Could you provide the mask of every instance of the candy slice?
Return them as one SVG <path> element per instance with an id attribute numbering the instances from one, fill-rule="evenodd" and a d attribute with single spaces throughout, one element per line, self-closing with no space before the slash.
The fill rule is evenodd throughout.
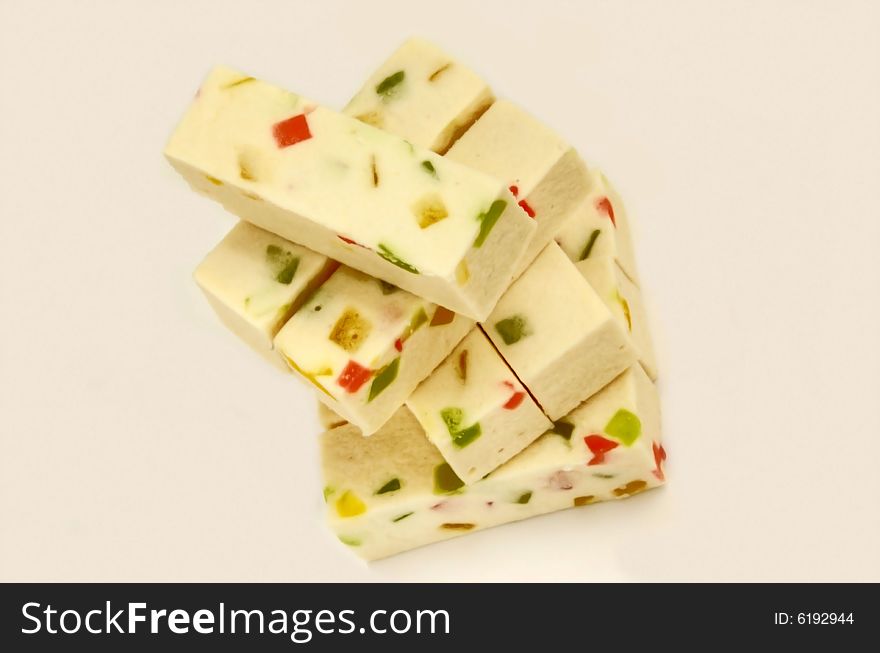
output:
<path id="1" fill-rule="evenodd" d="M 595 258 L 608 257 L 615 258 L 627 276 L 638 286 L 638 279 L 629 221 L 621 198 L 602 172 L 594 169 L 590 173 L 590 191 L 586 198 L 555 235 L 556 240 L 568 257 L 575 262 Z"/>
<path id="2" fill-rule="evenodd" d="M 371 438 L 362 438 L 359 429 L 347 424 L 320 436 L 328 523 L 339 539 L 358 542 L 350 550 L 369 561 L 433 542 L 565 508 L 584 506 L 600 501 L 625 498 L 662 484 L 665 453 L 660 442 L 660 417 L 656 390 L 640 366 L 635 365 L 565 417 L 573 435 L 570 439 L 549 430 L 536 441 L 486 477 L 466 486 L 427 438 L 417 419 L 404 407 Z M 604 430 L 621 410 L 638 417 L 640 428 L 639 437 L 622 441 Z M 393 492 L 376 493 L 394 478 L 401 486 Z M 341 500 L 346 508 L 341 515 L 336 506 Z M 363 510 L 350 499 L 354 495 L 362 504 Z M 602 461 L 594 461 L 601 450 Z"/>
<path id="3" fill-rule="evenodd" d="M 498 99 L 448 151 L 446 157 L 507 181 L 518 204 L 528 216 L 536 221 L 537 229 L 516 271 L 517 276 L 525 269 L 584 201 L 590 188 L 590 177 L 584 164 L 574 149 L 549 128 L 509 101 Z"/>
<path id="4" fill-rule="evenodd" d="M 422 426 L 429 439 L 437 448 L 459 478 L 469 484 L 475 482 L 514 456 L 552 425 L 527 393 L 480 329 L 473 329 L 450 355 L 418 388 L 407 401 L 407 405 Z"/>
<path id="5" fill-rule="evenodd" d="M 221 202 L 226 208 L 254 224 L 474 319 L 484 318 L 506 288 L 536 228 L 534 222 L 519 208 L 504 182 L 416 146 L 400 138 L 259 80 L 228 88 L 228 84 L 243 74 L 220 66 L 212 71 L 169 141 L 164 154 L 194 188 Z M 469 281 L 460 285 L 456 271 L 464 261 L 469 271 Z M 427 198 L 431 199 L 426 213 L 412 213 Z M 427 174 L 422 162 L 430 161 L 437 176 Z M 243 153 L 247 158 L 246 175 L 240 163 Z"/>
<path id="6" fill-rule="evenodd" d="M 490 106 L 494 98 L 487 84 L 475 73 L 432 44 L 420 39 L 410 39 L 389 57 L 373 74 L 364 86 L 346 106 L 345 113 L 374 126 L 398 135 L 414 144 L 442 153 Z M 427 171 L 433 173 L 433 165 L 427 160 Z"/>
<path id="7" fill-rule="evenodd" d="M 272 351 L 274 337 L 286 321 L 298 308 L 307 296 L 336 269 L 337 264 L 326 257 L 301 247 L 245 222 L 239 222 L 204 259 L 194 273 L 194 277 L 212 307 L 225 325 L 254 349 L 274 364 L 286 368 Z"/>
<path id="8" fill-rule="evenodd" d="M 558 420 L 585 399 L 599 390 L 636 360 L 636 352 L 628 333 L 584 278 L 555 243 L 551 243 L 505 294 L 483 326 L 486 333 L 505 360 L 551 420 Z"/>
<path id="9" fill-rule="evenodd" d="M 473 326 L 474 322 L 402 290 L 389 293 L 379 280 L 342 265 L 303 305 L 280 330 L 275 338 L 275 348 L 293 371 L 319 389 L 318 398 L 343 419 L 359 427 L 366 435 L 374 432 L 403 404 L 419 383 L 446 357 Z M 439 310 L 442 318 L 434 320 Z"/>
<path id="10" fill-rule="evenodd" d="M 622 270 L 615 260 L 607 256 L 596 256 L 574 264 L 623 327 L 627 329 L 638 354 L 639 360 L 653 381 L 657 378 L 657 365 L 649 329 L 641 291 Z"/>

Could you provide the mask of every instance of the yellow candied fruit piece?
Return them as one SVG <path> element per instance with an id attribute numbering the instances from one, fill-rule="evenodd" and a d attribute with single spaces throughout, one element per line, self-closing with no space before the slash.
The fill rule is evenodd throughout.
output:
<path id="1" fill-rule="evenodd" d="M 210 175 L 205 175 L 206 179 L 212 184 L 218 186 L 222 186 L 223 184 L 224 183 L 220 180 Z"/>
<path id="2" fill-rule="evenodd" d="M 469 281 L 470 275 L 469 269 L 465 260 L 462 260 L 456 268 L 456 277 L 457 283 L 461 286 L 463 286 Z"/>
<path id="3" fill-rule="evenodd" d="M 449 213 L 440 195 L 436 193 L 430 193 L 419 199 L 412 207 L 412 211 L 416 218 L 421 229 L 425 229 L 448 217 Z"/>
<path id="4" fill-rule="evenodd" d="M 382 117 L 379 111 L 370 111 L 358 115 L 354 118 L 364 123 L 381 129 L 383 122 Z"/>
<path id="5" fill-rule="evenodd" d="M 628 483 L 624 486 L 619 487 L 613 490 L 614 495 L 618 497 L 629 496 L 633 495 L 645 490 L 647 487 L 647 482 L 643 480 L 636 480 Z"/>
<path id="6" fill-rule="evenodd" d="M 573 506 L 578 507 L 583 506 L 591 504 L 595 502 L 595 496 L 590 495 L 575 497 L 573 501 Z"/>
<path id="7" fill-rule="evenodd" d="M 353 492 L 347 489 L 343 494 L 335 503 L 335 507 L 338 515 L 343 518 L 347 518 L 356 516 L 365 513 L 367 509 L 365 503 Z"/>
<path id="8" fill-rule="evenodd" d="M 439 527 L 446 530 L 462 530 L 466 531 L 474 528 L 476 524 L 470 523 L 444 523 Z"/>
<path id="9" fill-rule="evenodd" d="M 357 351 L 368 337 L 371 331 L 372 327 L 371 323 L 363 317 L 354 308 L 347 308 L 335 323 L 328 337 L 330 340 L 338 345 L 347 352 L 352 353 Z"/>

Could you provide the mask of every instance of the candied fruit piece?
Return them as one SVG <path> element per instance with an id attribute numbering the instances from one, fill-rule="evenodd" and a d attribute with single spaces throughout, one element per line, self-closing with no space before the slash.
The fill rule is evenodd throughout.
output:
<path id="1" fill-rule="evenodd" d="M 524 505 L 529 503 L 532 497 L 533 493 L 532 491 L 526 491 L 519 496 L 515 502 L 515 503 Z"/>
<path id="2" fill-rule="evenodd" d="M 337 384 L 351 394 L 355 393 L 371 378 L 372 374 L 371 370 L 362 366 L 351 359 L 337 379 Z"/>
<path id="3" fill-rule="evenodd" d="M 564 419 L 561 419 L 555 422 L 551 431 L 552 432 L 561 436 L 566 440 L 570 440 L 574 430 L 574 424 Z"/>
<path id="4" fill-rule="evenodd" d="M 427 172 L 432 176 L 436 178 L 438 177 L 435 167 L 430 160 L 423 160 L 420 165 Z"/>
<path id="5" fill-rule="evenodd" d="M 434 494 L 450 494 L 463 487 L 464 483 L 455 473 L 449 465 L 450 464 L 444 462 L 436 466 L 433 473 L 434 481 Z"/>
<path id="6" fill-rule="evenodd" d="M 386 366 L 379 370 L 370 387 L 369 393 L 367 401 L 369 403 L 386 389 L 390 384 L 396 380 L 398 373 L 400 361 L 400 357 L 397 357 Z"/>
<path id="7" fill-rule="evenodd" d="M 346 308 L 332 328 L 328 338 L 348 353 L 355 353 L 367 339 L 372 329 L 372 324 L 352 308 Z"/>
<path id="8" fill-rule="evenodd" d="M 465 531 L 473 529 L 476 525 L 472 523 L 443 523 L 440 528 L 447 530 L 465 530 Z"/>
<path id="9" fill-rule="evenodd" d="M 300 262 L 300 258 L 295 256 L 289 251 L 273 244 L 269 244 L 266 249 L 266 261 L 273 273 L 276 281 L 284 285 L 289 285 L 292 281 L 298 268 Z"/>
<path id="10" fill-rule="evenodd" d="M 610 201 L 608 197 L 602 197 L 596 201 L 595 207 L 601 212 L 606 214 L 611 221 L 613 226 L 616 228 L 616 224 L 613 206 Z"/>
<path id="11" fill-rule="evenodd" d="M 445 325 L 451 323 L 455 317 L 455 313 L 447 308 L 441 306 L 437 306 L 429 326 L 433 327 Z"/>
<path id="12" fill-rule="evenodd" d="M 573 498 L 573 505 L 576 507 L 588 505 L 595 501 L 595 497 L 592 495 L 587 495 L 585 496 L 581 496 Z"/>
<path id="13" fill-rule="evenodd" d="M 587 464 L 589 466 L 605 463 L 605 454 L 611 451 L 620 445 L 616 442 L 597 434 L 592 434 L 584 437 L 585 443 L 593 456 Z"/>
<path id="14" fill-rule="evenodd" d="M 614 495 L 618 497 L 633 495 L 646 489 L 647 485 L 646 481 L 642 480 L 636 480 L 628 483 L 624 486 L 622 486 L 613 490 Z"/>
<path id="15" fill-rule="evenodd" d="M 469 350 L 465 349 L 460 352 L 455 364 L 455 372 L 458 378 L 463 382 L 467 381 L 468 352 Z"/>
<path id="16" fill-rule="evenodd" d="M 437 69 L 429 75 L 428 80 L 430 82 L 434 82 L 446 71 L 452 66 L 452 63 L 446 63 Z"/>
<path id="17" fill-rule="evenodd" d="M 380 243 L 378 246 L 378 255 L 390 263 L 404 270 L 413 274 L 420 274 L 419 270 L 396 255 L 387 245 Z"/>
<path id="18" fill-rule="evenodd" d="M 594 246 L 596 241 L 601 233 L 600 229 L 593 230 L 584 247 L 578 260 L 581 261 L 585 260 L 589 257 Z"/>
<path id="19" fill-rule="evenodd" d="M 440 195 L 436 193 L 431 193 L 424 196 L 414 203 L 411 209 L 417 220 L 418 225 L 421 229 L 425 229 L 447 218 L 449 214 L 447 209 Z"/>
<path id="20" fill-rule="evenodd" d="M 296 144 L 312 137 L 305 114 L 298 114 L 273 125 L 272 130 L 276 143 L 279 148 L 285 148 Z"/>
<path id="21" fill-rule="evenodd" d="M 363 501 L 351 490 L 347 490 L 342 495 L 335 503 L 335 507 L 338 515 L 343 518 L 347 518 L 356 516 L 365 513 L 367 509 Z"/>
<path id="22" fill-rule="evenodd" d="M 348 536 L 340 535 L 339 534 L 338 538 L 341 542 L 349 546 L 359 546 L 363 543 L 360 539 Z"/>
<path id="23" fill-rule="evenodd" d="M 665 476 L 662 467 L 662 463 L 666 460 L 667 456 L 664 447 L 655 441 L 652 446 L 655 463 L 655 468 L 653 471 L 654 475 L 661 481 L 665 480 Z"/>
<path id="24" fill-rule="evenodd" d="M 375 88 L 376 93 L 384 99 L 390 99 L 398 90 L 405 78 L 405 70 L 399 70 L 382 80 Z"/>
<path id="25" fill-rule="evenodd" d="M 630 446 L 637 440 L 641 433 L 641 422 L 637 415 L 626 409 L 620 408 L 614 415 L 605 426 L 604 431 L 609 435 L 619 440 L 626 446 Z"/>
<path id="26" fill-rule="evenodd" d="M 514 393 L 511 397 L 503 406 L 504 409 L 510 410 L 514 410 L 519 407 L 522 403 L 525 397 L 525 393 L 520 391 Z"/>
<path id="27" fill-rule="evenodd" d="M 458 431 L 452 435 L 452 440 L 454 445 L 459 448 L 463 448 L 471 443 L 481 435 L 481 426 L 479 422 L 475 422 L 474 424 L 464 429 Z"/>
<path id="28" fill-rule="evenodd" d="M 469 269 L 465 260 L 459 262 L 456 268 L 456 281 L 460 286 L 464 286 L 468 282 L 470 278 L 470 274 Z"/>
<path id="29" fill-rule="evenodd" d="M 401 484 L 400 479 L 395 477 L 383 485 L 380 489 L 376 491 L 376 494 L 379 495 L 396 491 L 401 488 Z"/>
<path id="30" fill-rule="evenodd" d="M 392 519 L 392 522 L 395 523 L 400 522 L 415 513 L 411 511 L 400 515 L 397 517 Z"/>
<path id="31" fill-rule="evenodd" d="M 501 320 L 494 325 L 496 330 L 506 345 L 511 345 L 516 343 L 525 337 L 531 334 L 526 318 L 518 314 Z"/>
<path id="32" fill-rule="evenodd" d="M 494 201 L 490 206 L 488 211 L 479 214 L 478 219 L 480 222 L 480 229 L 477 237 L 474 242 L 473 246 L 477 248 L 481 247 L 490 233 L 506 207 L 507 201 L 498 199 Z"/>
<path id="33" fill-rule="evenodd" d="M 382 117 L 379 111 L 370 111 L 354 117 L 358 120 L 374 127 L 381 128 L 383 123 Z"/>

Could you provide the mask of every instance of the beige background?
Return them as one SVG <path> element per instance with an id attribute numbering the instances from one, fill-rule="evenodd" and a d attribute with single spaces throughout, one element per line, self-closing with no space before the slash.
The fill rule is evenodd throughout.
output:
<path id="1" fill-rule="evenodd" d="M 880 4 L 869 2 L 381 2 L 18 2 L 0 1 L 0 542 L 0 578 L 7 580 L 539 580 L 880 580 L 880 344 Z M 558 514 L 477 534 L 368 566 L 355 559 L 322 528 L 313 400 L 302 386 L 272 371 L 221 328 L 190 279 L 192 267 L 235 221 L 218 207 L 191 193 L 160 156 L 164 142 L 210 65 L 224 62 L 339 107 L 398 42 L 415 33 L 433 39 L 486 76 L 498 93 L 522 104 L 577 145 L 588 162 L 601 164 L 624 194 L 635 223 L 637 251 L 660 361 L 671 482 L 666 489 L 623 502 Z"/>

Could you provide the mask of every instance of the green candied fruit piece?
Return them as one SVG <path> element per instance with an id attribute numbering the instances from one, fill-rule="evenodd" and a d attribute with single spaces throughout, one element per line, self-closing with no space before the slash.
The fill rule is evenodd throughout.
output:
<path id="1" fill-rule="evenodd" d="M 424 307 L 420 307 L 416 313 L 412 316 L 409 326 L 409 333 L 411 334 L 427 322 L 428 318 L 427 314 Z"/>
<path id="2" fill-rule="evenodd" d="M 458 431 L 452 435 L 452 440 L 454 445 L 459 448 L 463 448 L 471 443 L 481 435 L 481 426 L 479 422 L 476 422 L 468 428 Z"/>
<path id="3" fill-rule="evenodd" d="M 399 356 L 390 363 L 381 369 L 377 374 L 371 384 L 367 401 L 369 403 L 386 389 L 397 377 L 399 368 L 400 358 Z"/>
<path id="4" fill-rule="evenodd" d="M 458 431 L 463 419 L 463 412 L 461 408 L 453 407 L 443 409 L 440 413 L 441 418 L 446 425 L 450 435 L 454 435 Z"/>
<path id="5" fill-rule="evenodd" d="M 524 505 L 529 503 L 532 497 L 532 491 L 526 491 L 519 496 L 515 503 Z"/>
<path id="6" fill-rule="evenodd" d="M 413 274 L 420 274 L 418 269 L 400 258 L 389 248 L 384 244 L 380 243 L 378 246 L 378 255 L 390 263 Z"/>
<path id="7" fill-rule="evenodd" d="M 347 352 L 352 353 L 357 351 L 368 337 L 372 329 L 371 323 L 363 317 L 354 308 L 347 308 L 333 326 L 327 338 Z"/>
<path id="8" fill-rule="evenodd" d="M 494 201 L 487 212 L 480 213 L 478 219 L 480 222 L 480 229 L 477 237 L 474 243 L 474 247 L 479 248 L 483 243 L 506 208 L 507 202 L 499 199 Z"/>
<path id="9" fill-rule="evenodd" d="M 271 243 L 266 249 L 266 260 L 275 275 L 275 279 L 278 283 L 289 285 L 292 281 L 298 268 L 300 261 L 299 257 L 294 256 L 291 252 Z"/>
<path id="10" fill-rule="evenodd" d="M 363 543 L 360 539 L 348 536 L 340 535 L 339 534 L 338 538 L 341 542 L 349 546 L 359 546 Z"/>
<path id="11" fill-rule="evenodd" d="M 401 488 L 401 483 L 399 478 L 393 478 L 382 486 L 376 493 L 378 495 L 396 491 Z"/>
<path id="12" fill-rule="evenodd" d="M 420 165 L 423 169 L 427 171 L 430 175 L 437 179 L 438 176 L 436 170 L 432 162 L 428 160 L 423 160 Z"/>
<path id="13" fill-rule="evenodd" d="M 324 487 L 323 492 L 323 497 L 325 502 L 327 502 L 328 498 L 335 492 L 335 490 L 331 485 L 330 487 L 329 485 Z"/>
<path id="14" fill-rule="evenodd" d="M 434 481 L 434 494 L 449 494 L 458 490 L 464 486 L 464 482 L 457 476 L 448 463 L 444 462 L 436 466 L 433 473 Z"/>
<path id="15" fill-rule="evenodd" d="M 641 423 L 639 417 L 628 410 L 620 408 L 609 421 L 604 428 L 605 433 L 619 440 L 626 446 L 630 446 L 637 440 L 641 433 Z"/>
<path id="16" fill-rule="evenodd" d="M 595 229 L 591 234 L 578 260 L 581 261 L 585 260 L 589 257 L 594 246 L 596 241 L 601 233 L 601 229 Z"/>
<path id="17" fill-rule="evenodd" d="M 469 427 L 462 429 L 461 427 L 464 417 L 462 409 L 457 407 L 450 407 L 441 410 L 440 415 L 448 430 L 452 438 L 453 444 L 457 447 L 462 448 L 470 444 L 481 435 L 481 426 L 478 421 Z"/>
<path id="18" fill-rule="evenodd" d="M 389 295 L 396 292 L 400 289 L 396 286 L 383 280 L 378 280 L 381 290 L 383 295 Z"/>
<path id="19" fill-rule="evenodd" d="M 566 440 L 570 440 L 574 430 L 574 424 L 564 419 L 561 419 L 555 422 L 551 431 L 552 432 L 561 436 Z"/>
<path id="20" fill-rule="evenodd" d="M 393 524 L 401 521 L 415 513 L 411 511 L 403 514 L 393 519 L 392 520 Z"/>
<path id="21" fill-rule="evenodd" d="M 390 98 L 396 91 L 405 78 L 405 71 L 399 70 L 382 80 L 375 88 L 376 93 L 386 99 Z"/>
<path id="22" fill-rule="evenodd" d="M 495 324 L 495 328 L 506 345 L 511 345 L 516 343 L 525 337 L 531 334 L 526 318 L 517 314 L 499 321 Z"/>

